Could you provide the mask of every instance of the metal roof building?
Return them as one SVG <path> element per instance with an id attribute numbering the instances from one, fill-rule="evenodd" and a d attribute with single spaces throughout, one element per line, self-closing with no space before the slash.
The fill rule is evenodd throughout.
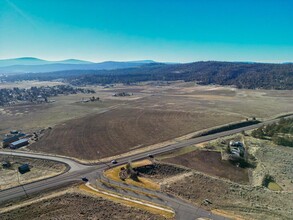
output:
<path id="1" fill-rule="evenodd" d="M 10 145 L 9 145 L 11 149 L 15 149 L 19 148 L 23 146 L 25 146 L 29 144 L 28 139 L 20 139 L 20 140 L 10 143 Z"/>

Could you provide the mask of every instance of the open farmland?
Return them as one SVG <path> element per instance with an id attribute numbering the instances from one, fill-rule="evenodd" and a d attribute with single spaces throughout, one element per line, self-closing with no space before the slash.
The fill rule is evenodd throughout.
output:
<path id="1" fill-rule="evenodd" d="M 82 104 L 71 101 L 78 99 L 74 96 L 70 96 L 71 100 L 67 105 L 63 105 L 60 96 L 59 108 L 57 104 L 50 111 L 58 109 L 49 119 L 55 122 L 52 130 L 47 132 L 37 143 L 31 146 L 32 150 L 64 155 L 84 159 L 96 159 L 124 153 L 147 146 L 160 143 L 169 140 L 194 132 L 212 127 L 253 117 L 262 118 L 268 118 L 293 111 L 293 95 L 288 91 L 241 90 L 227 87 L 209 86 L 199 86 L 192 83 L 176 82 L 164 85 L 155 84 L 151 82 L 129 86 L 119 85 L 109 88 L 96 87 L 96 92 L 103 102 Z M 115 92 L 127 92 L 134 94 L 128 97 L 112 97 Z M 42 119 L 47 118 L 48 110 L 43 110 Z M 39 117 L 37 111 L 35 117 Z"/>
<path id="2" fill-rule="evenodd" d="M 123 103 L 123 101 L 117 100 L 103 100 L 98 102 L 88 103 L 81 103 L 81 99 L 90 97 L 93 95 L 83 94 L 76 94 L 72 95 L 54 97 L 50 100 L 56 101 L 51 103 L 33 104 L 27 104 L 3 107 L 0 107 L 0 136 L 2 136 L 6 133 L 13 129 L 20 130 L 27 132 L 33 132 L 45 128 L 55 126 L 55 125 L 68 120 L 85 116 L 85 115 L 99 113 L 107 111 L 107 109 Z"/>
<path id="3" fill-rule="evenodd" d="M 213 114 L 197 113 L 178 111 L 147 110 L 132 108 L 122 108 L 109 111 L 102 114 L 88 116 L 83 118 L 72 120 L 57 126 L 53 129 L 48 131 L 40 141 L 32 145 L 31 149 L 40 151 L 44 151 L 56 154 L 60 154 L 83 159 L 98 159 L 97 150 L 102 157 L 112 156 L 127 152 L 133 149 L 139 148 L 169 140 L 192 132 L 213 126 L 233 120 L 233 117 L 227 119 L 221 114 Z M 235 120 L 239 119 L 235 116 Z"/>

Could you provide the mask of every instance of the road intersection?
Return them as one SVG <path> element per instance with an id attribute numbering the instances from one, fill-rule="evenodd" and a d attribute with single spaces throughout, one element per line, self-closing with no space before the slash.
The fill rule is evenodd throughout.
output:
<path id="1" fill-rule="evenodd" d="M 26 196 L 26 195 L 30 196 L 50 190 L 59 188 L 81 180 L 82 177 L 86 177 L 92 186 L 96 186 L 101 189 L 131 197 L 172 208 L 176 214 L 176 219 L 191 219 L 204 218 L 217 219 L 227 219 L 227 218 L 214 214 L 202 208 L 183 200 L 162 192 L 141 188 L 131 185 L 123 184 L 106 178 L 102 173 L 111 166 L 114 166 L 109 161 L 105 163 L 101 163 L 94 165 L 88 165 L 82 164 L 72 159 L 60 156 L 45 155 L 43 154 L 20 151 L 0 151 L 0 154 L 5 155 L 10 155 L 33 158 L 50 160 L 60 162 L 66 164 L 68 168 L 66 172 L 57 176 L 30 183 L 0 191 L 0 203 L 6 203 Z M 205 142 L 219 138 L 260 127 L 260 126 L 276 122 L 280 119 L 274 119 L 257 124 L 205 136 L 182 141 L 156 149 L 134 155 L 124 157 L 119 159 L 116 166 L 129 162 L 147 158 L 147 155 L 156 155 L 173 151 L 188 146 Z M 107 182 L 109 184 L 103 184 L 103 182 Z M 97 179 L 104 180 L 102 181 L 97 181 Z M 153 197 L 147 195 L 155 195 Z"/>

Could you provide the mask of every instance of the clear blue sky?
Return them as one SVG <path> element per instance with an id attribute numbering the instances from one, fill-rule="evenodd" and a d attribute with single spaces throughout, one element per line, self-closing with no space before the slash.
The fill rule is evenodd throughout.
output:
<path id="1" fill-rule="evenodd" d="M 30 56 L 53 60 L 72 58 L 96 61 L 113 60 L 128 60 L 151 59 L 159 61 L 171 61 L 186 62 L 202 60 L 245 61 L 276 62 L 293 61 L 293 0 L 154 0 L 34 0 L 0 0 L 0 59 L 26 56 Z"/>

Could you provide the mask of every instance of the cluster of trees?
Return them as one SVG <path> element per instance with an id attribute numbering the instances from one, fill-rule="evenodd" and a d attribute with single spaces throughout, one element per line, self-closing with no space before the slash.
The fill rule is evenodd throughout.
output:
<path id="1" fill-rule="evenodd" d="M 48 98 L 50 97 L 57 96 L 61 94 L 66 95 L 70 94 L 83 93 L 95 93 L 95 91 L 93 90 L 79 88 L 75 88 L 71 86 L 67 85 L 59 85 L 55 86 L 50 86 L 32 87 L 28 89 L 15 87 L 16 88 L 8 89 L 9 88 L 0 89 L 0 106 L 11 105 L 19 103 L 31 103 L 48 102 Z"/>
<path id="2" fill-rule="evenodd" d="M 26 74 L 19 76 L 8 76 L 3 80 L 10 81 L 23 79 L 26 80 L 49 80 L 62 78 L 74 85 L 104 84 L 119 83 L 129 84 L 144 81 L 172 81 L 176 80 L 195 81 L 202 85 L 210 84 L 227 85 L 234 86 L 238 88 L 243 88 L 254 89 L 258 88 L 267 89 L 293 89 L 293 64 L 272 64 L 250 63 L 224 62 L 218 62 L 210 61 L 208 62 L 199 62 L 184 64 L 164 64 L 156 63 L 144 65 L 136 68 L 131 68 L 111 70 L 81 70 L 63 71 L 48 73 L 36 73 Z"/>
<path id="3" fill-rule="evenodd" d="M 277 123 L 270 124 L 266 126 L 263 126 L 257 129 L 252 132 L 252 136 L 256 138 L 265 139 L 269 137 L 276 144 L 286 146 L 293 147 L 293 121 L 292 117 L 287 119 L 282 119 Z"/>
<path id="4" fill-rule="evenodd" d="M 240 88 L 257 89 L 255 88 L 272 89 L 293 89 L 293 64 L 257 64 L 239 63 L 217 62 L 195 62 L 197 63 L 169 65 L 161 64 L 153 64 L 138 68 L 123 69 L 97 72 L 93 74 L 81 75 L 82 76 L 68 78 L 69 82 L 75 85 L 94 84 L 99 84 L 122 83 L 129 84 L 141 81 L 172 81 L 176 80 L 195 81 L 202 85 L 213 84 L 234 86 Z"/>
<path id="5" fill-rule="evenodd" d="M 135 170 L 132 166 L 130 162 L 126 164 L 126 167 L 122 167 L 119 173 L 119 175 L 120 179 L 124 181 L 125 179 L 129 178 L 133 180 L 138 182 L 139 180 L 138 178 L 139 172 L 135 171 Z"/>

